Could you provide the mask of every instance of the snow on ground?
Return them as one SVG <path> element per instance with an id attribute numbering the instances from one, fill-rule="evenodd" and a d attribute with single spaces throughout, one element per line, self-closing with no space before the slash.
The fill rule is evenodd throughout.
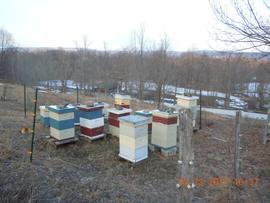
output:
<path id="1" fill-rule="evenodd" d="M 216 114 L 226 116 L 230 116 L 234 117 L 236 113 L 236 110 L 217 109 L 213 108 L 202 108 L 203 111 L 205 111 Z M 242 116 L 248 118 L 261 120 L 265 120 L 267 119 L 267 115 L 265 114 L 249 112 L 240 111 L 242 112 Z"/>

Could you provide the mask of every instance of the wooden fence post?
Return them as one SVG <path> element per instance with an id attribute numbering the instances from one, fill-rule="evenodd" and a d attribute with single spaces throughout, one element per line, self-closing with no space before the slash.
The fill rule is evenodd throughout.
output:
<path id="1" fill-rule="evenodd" d="M 240 176 L 240 125 L 241 111 L 237 111 L 236 113 L 235 122 L 235 146 L 234 163 L 234 177 L 237 178 Z"/>
<path id="2" fill-rule="evenodd" d="M 264 133 L 263 140 L 263 144 L 266 144 L 270 139 L 270 103 L 268 104 L 267 119 L 266 128 Z"/>
<path id="3" fill-rule="evenodd" d="M 24 83 L 24 116 L 26 119 L 26 86 Z"/>
<path id="4" fill-rule="evenodd" d="M 192 203 L 193 193 L 193 191 L 192 191 L 195 186 L 193 180 L 193 174 L 194 156 L 192 142 L 193 125 L 192 124 L 192 114 L 190 110 L 185 110 L 185 112 L 183 113 L 179 111 L 179 127 L 178 131 L 179 139 L 179 158 L 178 162 L 179 166 L 179 177 L 177 187 L 179 188 L 180 186 L 180 191 L 177 198 L 178 202 Z"/>

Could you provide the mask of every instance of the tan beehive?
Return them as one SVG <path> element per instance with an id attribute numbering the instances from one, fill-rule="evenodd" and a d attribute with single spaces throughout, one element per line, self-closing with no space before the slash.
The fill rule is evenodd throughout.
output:
<path id="1" fill-rule="evenodd" d="M 115 94 L 115 107 L 120 107 L 118 106 L 125 108 L 130 108 L 130 103 L 131 97 L 128 95 Z"/>
<path id="2" fill-rule="evenodd" d="M 176 147 L 177 129 L 177 114 L 173 112 L 169 113 L 170 112 L 163 112 L 158 110 L 154 110 L 152 113 L 153 117 L 152 118 L 152 131 L 151 144 L 162 149 L 167 149 Z"/>
<path id="3" fill-rule="evenodd" d="M 197 103 L 198 97 L 192 96 L 191 97 L 182 95 L 178 95 L 176 96 L 177 98 L 177 105 L 178 105 L 184 108 L 189 108 L 196 107 L 197 105 Z"/>

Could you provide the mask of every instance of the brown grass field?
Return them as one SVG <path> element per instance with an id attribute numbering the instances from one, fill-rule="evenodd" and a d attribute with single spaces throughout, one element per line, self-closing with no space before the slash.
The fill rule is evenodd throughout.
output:
<path id="1" fill-rule="evenodd" d="M 34 91 L 31 87 L 27 89 L 27 118 L 24 118 L 23 107 L 23 86 L 9 84 L 9 88 L 6 101 L 0 101 L 0 202 L 176 202 L 176 198 L 179 193 L 176 188 L 178 167 L 177 162 L 177 156 L 165 157 L 157 152 L 149 152 L 149 159 L 134 167 L 129 163 L 118 158 L 118 139 L 112 136 L 91 143 L 80 139 L 77 143 L 54 148 L 47 140 L 45 136 L 49 135 L 49 128 L 43 127 L 37 118 L 35 143 L 32 164 L 26 151 L 29 149 L 31 136 L 27 135 L 21 135 L 19 131 L 21 127 L 31 127 Z M 265 203 L 270 202 L 270 144 L 262 145 L 261 136 L 266 122 L 242 118 L 241 123 L 241 175 L 245 181 L 242 186 L 235 185 L 233 181 L 234 123 L 234 118 L 220 116 L 203 112 L 203 129 L 193 134 L 192 139 L 195 157 L 194 177 L 205 181 L 203 185 L 197 185 L 194 190 L 194 202 L 217 202 L 221 203 L 232 202 Z M 75 103 L 77 95 L 71 94 L 39 93 L 37 105 Z M 93 97 L 80 96 L 80 101 L 104 101 L 112 104 L 113 98 L 100 95 Z M 228 177 L 233 183 L 226 185 L 211 185 L 209 181 L 213 178 L 221 178 Z M 156 106 L 133 101 L 131 106 L 134 110 L 147 108 L 152 110 Z M 250 181 L 258 177 L 256 184 Z M 3 83 L 0 87 L 0 96 L 2 93 Z"/>

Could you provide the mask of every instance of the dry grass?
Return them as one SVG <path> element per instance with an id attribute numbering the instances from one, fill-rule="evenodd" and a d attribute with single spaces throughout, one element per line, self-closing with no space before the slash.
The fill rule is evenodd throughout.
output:
<path id="1" fill-rule="evenodd" d="M 32 110 L 30 102 L 34 95 L 34 89 L 27 88 L 29 105 L 27 119 L 23 118 L 23 103 L 22 86 L 15 86 L 8 102 L 0 102 L 0 202 L 126 202 L 175 202 L 177 193 L 175 186 L 177 178 L 177 156 L 166 158 L 157 153 L 150 153 L 148 159 L 140 165 L 133 167 L 127 162 L 118 159 L 118 139 L 111 137 L 91 143 L 83 141 L 56 149 L 47 142 L 45 136 L 49 134 L 49 129 L 44 127 L 38 122 L 36 128 L 36 134 L 33 163 L 29 164 L 29 158 L 26 152 L 30 145 L 30 138 L 19 134 L 19 130 L 22 126 L 31 127 L 32 118 L 30 115 Z M 245 186 L 238 190 L 235 186 L 213 187 L 197 187 L 194 191 L 194 198 L 200 202 L 270 202 L 269 186 L 270 180 L 270 145 L 261 145 L 260 136 L 264 123 L 248 119 L 242 119 L 241 126 L 241 144 L 242 148 L 241 152 L 242 164 L 241 169 L 243 178 L 248 178 L 258 176 L 260 180 L 258 187 L 252 186 Z M 226 118 L 204 112 L 203 129 L 194 134 L 193 139 L 195 158 L 195 176 L 206 179 L 213 177 L 221 177 L 226 176 L 231 178 L 233 173 L 233 144 L 234 140 L 233 133 L 234 119 Z M 39 93 L 39 105 L 73 103 L 76 99 L 75 94 L 71 95 L 47 93 Z M 87 97 L 80 95 L 80 101 L 85 102 L 90 100 L 102 101 L 112 104 L 113 98 L 99 95 L 95 97 Z M 155 109 L 154 105 L 133 101 L 131 106 L 134 110 L 145 109 Z M 240 201 L 235 200 L 239 195 Z"/>

